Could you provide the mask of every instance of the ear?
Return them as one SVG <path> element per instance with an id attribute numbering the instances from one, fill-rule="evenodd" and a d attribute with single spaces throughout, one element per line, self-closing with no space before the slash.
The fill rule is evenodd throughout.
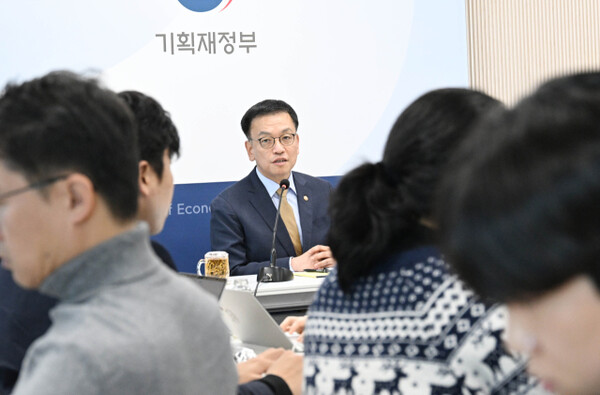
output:
<path id="1" fill-rule="evenodd" d="M 146 196 L 150 195 L 152 188 L 153 184 L 156 180 L 156 175 L 154 171 L 150 165 L 146 160 L 141 160 L 139 163 L 139 172 L 138 181 L 140 193 L 142 196 Z"/>
<path id="2" fill-rule="evenodd" d="M 93 213 L 97 203 L 97 197 L 92 181 L 86 176 L 79 173 L 73 173 L 65 181 L 68 200 L 68 209 L 71 220 L 74 223 L 81 223 L 88 219 Z"/>
<path id="3" fill-rule="evenodd" d="M 246 141 L 245 143 L 245 147 L 247 151 L 248 156 L 250 161 L 254 161 L 255 159 L 253 151 L 253 147 L 251 142 L 250 141 Z"/>
<path id="4" fill-rule="evenodd" d="M 301 153 L 300 152 L 299 147 L 300 139 L 300 135 L 298 134 L 296 134 L 296 143 L 298 147 L 297 150 L 297 154 Z"/>

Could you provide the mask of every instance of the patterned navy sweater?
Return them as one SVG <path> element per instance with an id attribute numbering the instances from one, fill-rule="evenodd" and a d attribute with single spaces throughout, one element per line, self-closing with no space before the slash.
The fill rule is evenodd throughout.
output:
<path id="1" fill-rule="evenodd" d="M 395 394 L 502 394 L 545 393 L 524 371 L 524 361 L 512 356 L 503 348 L 501 337 L 505 324 L 505 309 L 498 306 L 486 306 L 451 273 L 437 249 L 433 247 L 421 247 L 394 255 L 368 276 L 355 283 L 350 294 L 344 294 L 339 287 L 336 270 L 331 273 L 320 288 L 309 310 L 305 332 L 304 392 L 308 394 Z"/>

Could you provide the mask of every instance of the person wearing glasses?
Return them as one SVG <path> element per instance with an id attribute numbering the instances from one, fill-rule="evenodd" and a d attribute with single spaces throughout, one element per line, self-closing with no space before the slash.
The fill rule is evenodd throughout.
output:
<path id="1" fill-rule="evenodd" d="M 115 93 L 100 87 L 96 81 L 65 72 L 55 72 L 17 85 L 8 85 L 0 97 L 0 259 L 18 285 L 57 299 L 57 304 L 50 311 L 51 326 L 27 351 L 13 394 L 120 394 L 124 393 L 173 394 L 232 394 L 237 392 L 237 371 L 232 359 L 229 338 L 216 301 L 205 291 L 167 268 L 151 250 L 148 224 L 137 220 L 139 195 L 137 142 L 135 119 L 125 103 Z"/>
<path id="2" fill-rule="evenodd" d="M 291 208 L 290 215 L 285 217 L 282 210 L 282 222 L 285 226 L 278 227 L 276 245 L 277 265 L 297 271 L 321 269 L 334 266 L 335 261 L 328 246 L 324 245 L 329 228 L 328 203 L 332 187 L 328 182 L 299 172 L 292 171 L 299 153 L 298 116 L 290 105 L 280 100 L 264 100 L 251 107 L 242 118 L 241 127 L 247 139 L 245 145 L 249 160 L 256 162 L 256 167 L 244 178 L 219 194 L 211 203 L 210 237 L 212 250 L 226 250 L 229 254 L 230 270 L 232 275 L 258 274 L 259 268 L 269 266 L 270 262 L 272 235 L 280 195 L 278 193 L 280 181 L 287 178 L 290 183 L 289 189 L 283 196 Z"/>
<path id="3" fill-rule="evenodd" d="M 170 167 L 172 157 L 179 155 L 180 144 L 177 130 L 169 116 L 155 100 L 138 92 L 121 92 L 119 95 L 127 104 L 139 125 L 137 129 L 138 136 L 139 174 L 138 220 L 148 222 L 151 234 L 157 234 L 162 230 L 167 214 L 173 191 L 173 178 Z M 50 326 L 49 312 L 55 305 L 58 300 L 33 290 L 26 290 L 16 285 L 9 270 L 0 269 L 0 394 L 10 393 L 18 378 L 25 352 L 34 341 L 45 333 Z M 152 239 L 151 244 L 154 251 L 169 268 L 178 271 L 168 250 Z M 45 180 L 42 186 L 50 184 L 55 179 Z"/>

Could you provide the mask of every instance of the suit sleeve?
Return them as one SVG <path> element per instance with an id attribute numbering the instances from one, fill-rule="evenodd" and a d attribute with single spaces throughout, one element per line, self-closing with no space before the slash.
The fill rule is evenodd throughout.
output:
<path id="1" fill-rule="evenodd" d="M 178 271 L 175 263 L 171 255 L 167 249 L 162 245 L 154 240 L 151 240 L 151 244 L 152 248 L 155 253 L 161 260 L 165 265 L 171 269 L 176 272 Z"/>
<path id="2" fill-rule="evenodd" d="M 211 249 L 217 251 L 227 251 L 229 255 L 230 271 L 232 275 L 242 275 L 257 274 L 261 267 L 265 267 L 270 265 L 270 260 L 249 262 L 247 255 L 247 240 L 242 223 L 229 202 L 225 200 L 222 196 L 217 196 L 211 204 L 210 234 L 211 244 Z M 289 268 L 289 257 L 278 257 L 276 264 L 278 266 Z"/>

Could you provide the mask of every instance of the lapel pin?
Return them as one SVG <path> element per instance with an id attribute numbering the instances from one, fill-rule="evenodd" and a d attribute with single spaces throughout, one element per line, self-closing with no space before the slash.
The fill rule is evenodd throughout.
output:
<path id="1" fill-rule="evenodd" d="M 307 195 L 304 195 L 303 197 L 304 201 L 308 201 L 309 199 Z"/>

